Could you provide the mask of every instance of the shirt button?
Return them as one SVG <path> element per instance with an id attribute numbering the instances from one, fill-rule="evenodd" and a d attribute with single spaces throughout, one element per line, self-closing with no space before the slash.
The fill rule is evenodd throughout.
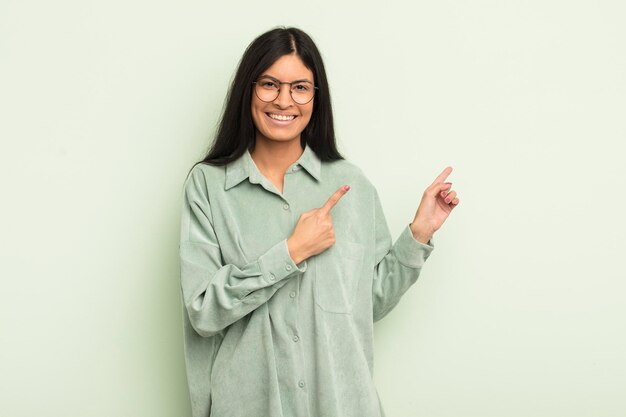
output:
<path id="1" fill-rule="evenodd" d="M 284 209 L 287 210 L 289 209 L 289 204 L 285 203 L 283 206 Z"/>
<path id="2" fill-rule="evenodd" d="M 297 335 L 294 335 L 293 337 L 293 341 L 296 342 L 298 342 L 299 338 Z"/>
<path id="3" fill-rule="evenodd" d="M 298 384 L 300 388 L 303 388 L 305 385 L 304 381 L 300 380 Z"/>
<path id="4" fill-rule="evenodd" d="M 295 298 L 296 294 L 295 292 L 292 292 L 289 294 L 291 298 Z"/>
<path id="5" fill-rule="evenodd" d="M 291 270 L 292 268 L 292 266 L 288 264 L 287 263 L 285 267 L 287 270 Z"/>
<path id="6" fill-rule="evenodd" d="M 270 280 L 273 281 L 275 280 L 275 275 L 272 273 L 270 273 Z"/>

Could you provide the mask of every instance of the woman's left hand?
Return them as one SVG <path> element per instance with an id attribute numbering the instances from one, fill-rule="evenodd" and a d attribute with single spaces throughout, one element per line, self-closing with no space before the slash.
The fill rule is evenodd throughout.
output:
<path id="1" fill-rule="evenodd" d="M 459 204 L 456 191 L 451 189 L 452 182 L 444 182 L 452 171 L 452 167 L 446 167 L 444 170 L 425 191 L 413 221 L 410 225 L 411 230 L 415 239 L 423 243 L 427 243 L 435 232 L 440 228 L 447 218 L 452 210 Z"/>

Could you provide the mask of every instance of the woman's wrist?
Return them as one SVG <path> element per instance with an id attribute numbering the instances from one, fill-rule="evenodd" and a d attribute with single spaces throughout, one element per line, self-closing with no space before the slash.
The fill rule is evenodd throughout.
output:
<path id="1" fill-rule="evenodd" d="M 305 258 L 299 251 L 297 246 L 290 237 L 290 238 L 287 239 L 287 243 L 289 254 L 294 263 L 297 264 L 301 263 Z"/>
<path id="2" fill-rule="evenodd" d="M 417 226 L 418 225 L 414 222 L 413 222 L 409 224 L 410 228 L 414 239 L 419 242 L 424 244 L 428 244 L 428 243 L 432 237 L 433 234 L 426 231 Z"/>

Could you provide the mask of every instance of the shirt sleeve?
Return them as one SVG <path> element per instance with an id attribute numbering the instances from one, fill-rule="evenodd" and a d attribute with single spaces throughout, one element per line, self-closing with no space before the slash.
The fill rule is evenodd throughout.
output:
<path id="1" fill-rule="evenodd" d="M 378 321 L 388 314 L 398 303 L 401 297 L 418 278 L 422 267 L 434 248 L 434 244 L 432 239 L 425 245 L 414 238 L 408 223 L 393 245 L 378 193 L 374 189 L 375 261 L 372 290 L 373 308 L 373 322 Z"/>
<path id="2" fill-rule="evenodd" d="M 214 229 L 205 176 L 201 169 L 194 169 L 184 183 L 184 193 L 181 223 L 181 236 L 179 250 L 180 258 L 181 294 L 191 325 L 200 336 L 209 337 L 214 335 L 268 301 L 280 287 L 286 283 L 287 279 L 305 271 L 307 267 L 306 259 L 297 266 L 289 254 L 286 238 L 276 243 L 257 259 L 245 265 L 224 264 L 218 240 Z"/>

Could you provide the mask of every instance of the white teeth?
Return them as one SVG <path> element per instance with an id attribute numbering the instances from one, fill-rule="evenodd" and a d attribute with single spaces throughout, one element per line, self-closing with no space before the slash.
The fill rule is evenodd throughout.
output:
<path id="1" fill-rule="evenodd" d="M 269 113 L 269 117 L 270 117 L 277 120 L 287 121 L 291 120 L 295 118 L 295 116 L 291 115 L 289 116 L 285 115 L 281 115 L 273 114 Z"/>

